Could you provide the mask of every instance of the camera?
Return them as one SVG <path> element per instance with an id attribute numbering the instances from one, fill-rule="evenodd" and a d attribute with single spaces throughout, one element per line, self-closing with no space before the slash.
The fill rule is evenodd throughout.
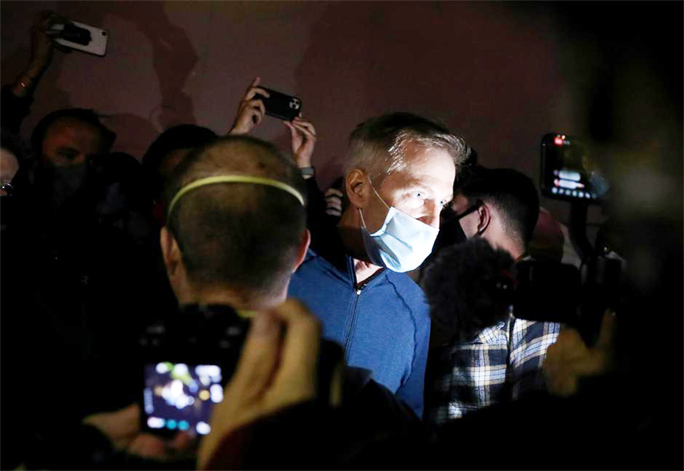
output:
<path id="1" fill-rule="evenodd" d="M 181 431 L 202 435 L 210 433 L 210 420 L 213 407 L 223 401 L 224 388 L 235 371 L 251 321 L 227 305 L 187 305 L 160 321 L 147 327 L 139 342 L 141 353 L 140 377 L 141 429 L 154 434 L 169 436 Z M 335 366 L 343 359 L 342 347 L 331 341 L 322 340 L 317 368 L 318 397 L 326 401 L 330 395 L 330 384 Z"/>
<path id="2" fill-rule="evenodd" d="M 590 243 L 586 234 L 587 205 L 599 203 L 606 197 L 610 187 L 583 140 L 560 133 L 548 133 L 541 138 L 541 189 L 544 196 L 570 202 L 569 235 L 582 261 L 580 270 L 571 265 L 519 262 L 515 268 L 516 278 L 503 288 L 509 291 L 515 316 L 523 319 L 564 323 L 578 329 L 587 344 L 593 344 L 597 337 L 604 312 L 608 309 L 617 310 L 620 304 L 623 280 L 624 261 L 618 257 L 607 254 Z"/>
<path id="3" fill-rule="evenodd" d="M 541 190 L 543 195 L 550 198 L 573 202 L 583 202 L 595 204 L 601 201 L 606 195 L 609 188 L 608 183 L 592 156 L 588 146 L 580 139 L 560 133 L 548 133 L 541 138 Z"/>
<path id="4" fill-rule="evenodd" d="M 587 261 L 582 272 L 573 265 L 552 262 L 522 261 L 516 263 L 511 273 L 504 274 L 496 285 L 497 291 L 502 300 L 508 305 L 516 318 L 534 321 L 558 322 L 577 329 L 587 345 L 594 345 L 599 332 L 603 315 L 607 309 L 617 310 L 621 301 L 622 263 L 620 259 L 603 256 L 596 256 Z"/>

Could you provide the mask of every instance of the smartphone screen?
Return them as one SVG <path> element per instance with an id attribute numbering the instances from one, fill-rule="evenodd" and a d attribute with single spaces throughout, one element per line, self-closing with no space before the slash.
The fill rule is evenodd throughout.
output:
<path id="1" fill-rule="evenodd" d="M 222 370 L 218 365 L 162 362 L 144 364 L 144 378 L 145 384 L 143 393 L 144 417 L 145 424 L 150 430 L 168 433 L 179 431 L 193 432 L 203 436 L 210 432 L 209 422 L 213 406 L 223 400 Z"/>
<path id="2" fill-rule="evenodd" d="M 598 202 L 603 198 L 608 190 L 608 183 L 588 150 L 580 140 L 563 134 L 547 134 L 542 138 L 541 151 L 541 188 L 544 196 L 556 199 L 575 201 Z"/>

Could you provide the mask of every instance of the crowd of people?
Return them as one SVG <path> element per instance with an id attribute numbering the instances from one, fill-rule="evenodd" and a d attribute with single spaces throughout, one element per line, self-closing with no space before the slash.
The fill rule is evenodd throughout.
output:
<path id="1" fill-rule="evenodd" d="M 470 145 L 441 123 L 404 111 L 368 118 L 351 131 L 343 175 L 325 192 L 319 188 L 314 167 L 316 128 L 302 116 L 284 122 L 292 140 L 289 154 L 249 134 L 266 118 L 266 91 L 256 77 L 238 105 L 235 121 L 226 135 L 191 123 L 165 129 L 139 158 L 115 150 L 116 136 L 91 109 L 57 109 L 40 120 L 27 143 L 20 136 L 42 75 L 51 63 L 55 45 L 50 28 L 67 20 L 47 11 L 37 16 L 32 31 L 32 54 L 26 69 L 2 90 L 1 218 L 2 228 L 2 468 L 56 469 L 515 468 L 617 468 L 650 466 L 651 451 L 663 454 L 655 463 L 672 464 L 661 413 L 632 403 L 645 389 L 634 385 L 634 370 L 625 359 L 633 348 L 619 343 L 617 323 L 650 296 L 646 293 L 623 312 L 605 312 L 596 343 L 590 344 L 575 328 L 558 322 L 523 319 L 500 294 L 500 281 L 526 260 L 560 263 L 564 239 L 552 230 L 547 247 L 533 244 L 535 236 L 543 239 L 538 191 L 531 179 L 513 168 L 485 168 Z M 199 428 L 163 436 L 146 427 L 147 405 L 143 403 L 141 340 L 149 328 L 175 316 L 221 317 L 235 312 L 250 325 L 232 374 L 226 374 L 225 390 L 213 408 L 206 434 Z"/>

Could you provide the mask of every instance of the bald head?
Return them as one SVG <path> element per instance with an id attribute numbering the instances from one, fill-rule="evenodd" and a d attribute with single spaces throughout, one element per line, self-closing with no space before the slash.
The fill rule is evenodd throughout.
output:
<path id="1" fill-rule="evenodd" d="M 176 201 L 166 226 L 177 242 L 189 282 L 197 289 L 227 289 L 248 293 L 250 297 L 269 296 L 286 288 L 301 251 L 302 234 L 305 230 L 305 209 L 294 195 L 276 187 L 241 182 L 237 183 L 217 183 L 201 186 L 186 193 Z M 219 139 L 193 152 L 174 172 L 166 192 L 167 205 L 180 190 L 189 184 L 208 177 L 235 175 L 265 178 L 286 184 L 305 195 L 305 186 L 297 168 L 270 144 L 257 139 L 241 136 L 231 136 Z"/>

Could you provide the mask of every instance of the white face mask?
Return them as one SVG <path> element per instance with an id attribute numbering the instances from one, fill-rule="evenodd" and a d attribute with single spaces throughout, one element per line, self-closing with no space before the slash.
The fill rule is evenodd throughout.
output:
<path id="1" fill-rule="evenodd" d="M 382 226 L 377 232 L 370 234 L 367 230 L 360 207 L 359 209 L 363 225 L 362 230 L 366 251 L 372 263 L 401 273 L 413 270 L 419 267 L 430 254 L 438 234 L 439 230 L 416 219 L 388 205 L 384 202 L 371 183 L 371 187 L 378 197 L 390 209 Z"/>

